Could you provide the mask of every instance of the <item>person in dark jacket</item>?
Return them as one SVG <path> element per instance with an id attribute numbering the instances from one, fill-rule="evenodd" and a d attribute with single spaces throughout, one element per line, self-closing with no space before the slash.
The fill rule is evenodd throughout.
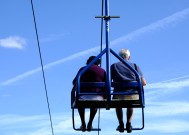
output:
<path id="1" fill-rule="evenodd" d="M 83 74 L 82 75 L 80 79 L 80 82 L 105 82 L 106 80 L 106 73 L 104 69 L 97 65 L 101 64 L 100 63 L 100 59 L 99 59 Z M 89 121 L 86 129 L 85 116 L 85 108 L 78 108 L 78 110 L 81 120 L 81 126 L 80 128 L 83 132 L 87 130 L 87 131 L 91 131 L 92 127 L 92 123 L 97 111 L 97 108 L 90 108 L 90 114 Z M 104 99 L 103 95 L 82 95 L 78 98 L 81 100 L 81 99 L 96 100 L 100 100 Z M 81 87 L 80 91 L 81 93 L 84 92 L 90 93 L 91 92 L 105 92 L 105 88 L 83 88 Z M 75 85 L 77 76 L 80 71 L 84 68 L 87 67 L 85 66 L 80 68 L 76 76 L 73 81 L 73 85 Z M 87 66 L 96 56 L 90 56 L 86 63 Z"/>

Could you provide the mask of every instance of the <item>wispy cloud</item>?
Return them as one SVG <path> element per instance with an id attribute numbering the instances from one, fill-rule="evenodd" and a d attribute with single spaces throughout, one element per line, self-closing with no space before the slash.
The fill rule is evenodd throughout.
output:
<path id="1" fill-rule="evenodd" d="M 48 117 L 48 115 L 36 115 L 30 116 L 14 115 L 8 114 L 10 115 L 0 115 L 0 119 L 1 119 L 0 123 L 1 129 L 1 133 L 3 132 L 4 134 L 2 135 L 10 135 L 8 134 L 15 135 L 51 135 L 51 130 L 50 123 Z M 53 115 L 53 123 L 54 133 L 58 134 L 62 134 L 62 133 L 66 134 L 70 134 L 74 132 L 73 128 L 72 127 L 72 119 L 70 116 L 70 114 L 64 113 L 58 113 Z M 75 119 L 77 124 L 78 122 L 80 125 L 80 120 L 78 115 L 76 115 Z M 89 112 L 87 112 L 86 115 L 89 115 Z"/>
<path id="2" fill-rule="evenodd" d="M 149 132 L 170 133 L 189 132 L 189 122 L 186 120 L 180 118 L 180 116 L 187 116 L 189 113 L 189 102 L 180 102 L 182 101 L 171 102 L 171 101 L 166 103 L 164 102 L 154 102 L 145 108 L 145 129 L 142 131 L 146 133 Z M 1 122 L 0 120 L 0 126 L 2 127 L 2 131 L 8 135 L 8 133 L 12 135 L 50 135 L 51 133 L 50 124 L 48 120 L 48 116 L 46 115 L 23 116 L 19 115 L 0 115 Z M 57 135 L 65 134 L 72 135 L 79 132 L 74 131 L 72 127 L 72 119 L 70 113 L 64 112 L 60 114 L 53 114 L 52 120 L 53 120 L 54 133 Z M 119 134 L 119 132 L 116 132 L 115 129 L 118 123 L 117 122 L 115 111 L 114 109 L 109 110 L 101 109 L 101 123 L 100 127 L 102 130 L 102 134 L 110 135 L 115 134 Z M 133 126 L 136 126 L 136 121 L 141 121 L 141 118 L 136 116 L 140 116 L 141 111 L 136 111 L 135 109 L 135 114 L 133 118 Z M 75 121 L 76 127 L 80 127 L 80 119 L 78 114 L 76 112 L 75 117 Z M 97 121 L 97 116 L 96 116 L 92 126 L 96 127 Z M 88 109 L 85 116 L 89 116 L 89 111 Z M 91 133 L 91 135 L 96 134 L 96 132 Z M 176 108 L 179 106 L 179 109 Z M 109 126 L 106 125 L 109 124 Z"/>
<path id="3" fill-rule="evenodd" d="M 171 81 L 165 82 L 161 82 L 149 84 L 144 88 L 146 89 L 163 89 L 161 88 L 166 89 L 179 88 L 188 87 L 189 85 L 189 79 L 185 79 L 183 80 Z M 176 79 L 171 79 L 174 80 Z"/>
<path id="4" fill-rule="evenodd" d="M 185 115 L 189 114 L 189 102 L 185 101 L 176 101 L 162 102 L 158 101 L 160 102 L 155 102 L 151 101 L 153 102 L 148 102 L 148 104 L 145 110 L 145 114 L 152 118 L 155 117 L 172 117 L 187 114 Z M 179 105 L 179 109 L 177 109 L 178 107 Z M 146 98 L 148 98 L 147 96 Z"/>
<path id="5" fill-rule="evenodd" d="M 31 127 L 31 126 L 35 127 L 47 125 L 48 119 L 47 121 L 48 116 L 42 115 L 38 115 L 28 116 L 16 115 L 8 114 L 6 115 L 0 115 L 0 120 L 1 118 L 0 124 L 1 128 L 3 126 L 7 126 L 5 127 L 9 126 L 9 130 L 11 127 L 12 129 L 21 128 L 19 125 L 20 124 L 16 125 L 16 124 L 19 123 L 23 123 L 25 128 L 27 127 Z M 34 125 L 29 125 L 25 123 L 30 123 L 28 122 L 35 123 L 36 121 L 36 124 Z M 37 121 L 40 120 L 40 122 Z"/>
<path id="6" fill-rule="evenodd" d="M 189 17 L 189 8 L 188 8 L 174 14 L 157 21 L 149 25 L 143 27 L 124 36 L 111 41 L 111 46 L 114 46 L 122 42 L 126 42 L 132 40 L 138 36 L 142 35 L 142 34 L 157 30 L 165 27 L 168 26 L 173 23 L 177 23 L 183 21 L 184 19 Z M 89 49 L 72 55 L 68 57 L 64 58 L 48 64 L 44 66 L 44 69 L 46 69 L 72 60 L 80 57 L 81 56 L 87 55 L 94 52 L 99 51 L 99 47 L 96 47 Z M 29 76 L 40 71 L 41 68 L 36 68 L 36 69 L 29 71 L 17 76 L 5 81 L 0 83 L 0 86 L 4 86 L 20 80 Z M 19 38 L 18 43 L 17 41 L 13 47 L 15 46 L 18 48 L 22 48 L 24 43 L 25 43 L 24 40 L 20 40 Z M 1 42 L 5 40 L 0 40 L 0 44 L 2 47 L 2 43 Z M 11 44 L 7 45 L 9 44 L 5 45 L 8 47 Z"/>
<path id="7" fill-rule="evenodd" d="M 51 42 L 59 39 L 63 39 L 61 38 L 69 34 L 67 33 L 63 33 L 65 34 L 52 34 L 47 37 L 40 39 L 40 42 Z"/>
<path id="8" fill-rule="evenodd" d="M 44 69 L 47 69 L 54 66 L 61 64 L 74 59 L 78 58 L 78 57 L 89 53 L 93 53 L 95 51 L 94 47 L 93 49 L 89 49 L 85 51 L 78 53 L 77 53 L 66 58 L 61 59 L 57 61 L 49 63 L 49 64 L 44 65 Z M 41 71 L 41 67 L 38 67 L 38 68 L 31 70 L 17 76 L 12 78 L 0 83 L 0 86 L 5 86 L 11 84 L 27 77 L 29 77 L 29 76 Z M 96 47 L 96 50 L 100 48 Z"/>
<path id="9" fill-rule="evenodd" d="M 165 120 L 165 119 L 162 121 L 157 122 L 157 121 L 153 123 L 147 124 L 145 130 L 146 132 L 150 132 L 153 131 L 151 132 L 164 133 L 170 133 L 168 134 L 175 133 L 188 133 L 189 131 L 189 122 L 184 120 Z"/>
<path id="10" fill-rule="evenodd" d="M 25 47 L 26 43 L 26 39 L 23 38 L 18 36 L 12 36 L 2 39 L 0 39 L 0 47 L 8 48 L 23 49 Z"/>
<path id="11" fill-rule="evenodd" d="M 40 67 L 35 69 L 34 69 L 19 75 L 10 79 L 3 82 L 1 82 L 0 86 L 3 86 L 11 84 L 20 80 L 34 74 L 42 70 L 41 69 Z"/>
<path id="12" fill-rule="evenodd" d="M 183 88 L 188 88 L 189 86 L 189 76 L 187 75 L 185 76 L 174 78 L 160 82 L 152 83 L 150 84 L 146 84 L 148 85 L 144 87 L 145 91 L 145 96 L 147 97 L 146 100 L 148 102 L 150 102 L 156 99 L 164 97 L 164 98 L 168 96 L 167 95 L 171 96 L 172 94 L 180 91 L 181 89 L 183 92 Z"/>
<path id="13" fill-rule="evenodd" d="M 189 8 L 182 10 L 162 19 L 150 24 L 150 25 L 145 26 L 130 33 L 129 34 L 116 39 L 117 40 L 112 41 L 111 44 L 113 46 L 123 42 L 126 42 L 131 41 L 137 37 L 143 34 L 155 31 L 161 29 L 172 26 L 174 24 L 181 22 L 187 18 L 189 17 Z"/>

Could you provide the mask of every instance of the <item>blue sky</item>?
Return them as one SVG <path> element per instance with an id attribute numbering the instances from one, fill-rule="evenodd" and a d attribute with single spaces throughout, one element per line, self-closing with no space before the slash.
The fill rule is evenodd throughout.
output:
<path id="1" fill-rule="evenodd" d="M 135 131 L 131 134 L 153 135 L 188 135 L 189 131 L 189 78 L 188 47 L 189 41 L 188 37 L 189 33 L 189 0 L 110 0 L 110 15 L 118 15 L 122 18 L 110 20 L 110 46 L 116 52 L 123 48 L 128 48 L 131 52 L 131 61 L 137 63 L 141 68 L 148 84 L 145 88 L 146 107 L 145 108 L 145 128 L 141 131 Z M 71 83 L 77 72 L 80 67 L 85 65 L 87 58 L 91 55 L 97 55 L 100 50 L 100 19 L 95 19 L 96 16 L 101 14 L 101 0 L 55 0 L 51 1 L 39 0 L 33 0 L 36 16 L 39 38 L 44 66 L 48 93 L 54 130 L 55 135 L 62 135 L 89 134 L 94 135 L 98 132 L 85 133 L 77 132 L 72 129 L 72 123 L 70 101 L 70 92 L 72 87 Z M 0 131 L 1 135 L 51 135 L 50 125 L 41 69 L 34 27 L 31 5 L 29 0 L 1 0 L 0 9 L 1 22 L 0 29 L 0 60 L 1 64 L 0 77 Z M 99 134 L 112 135 L 120 134 L 114 130 L 118 125 L 114 109 L 109 110 L 101 109 L 101 115 L 100 126 L 102 130 Z M 136 109 L 134 114 L 133 123 L 134 128 L 141 125 L 141 109 Z M 80 120 L 76 112 L 76 125 L 80 127 Z M 111 55 L 111 64 L 118 61 Z M 94 122 L 94 127 L 97 127 L 97 116 Z M 105 61 L 103 61 L 103 69 L 105 66 Z"/>

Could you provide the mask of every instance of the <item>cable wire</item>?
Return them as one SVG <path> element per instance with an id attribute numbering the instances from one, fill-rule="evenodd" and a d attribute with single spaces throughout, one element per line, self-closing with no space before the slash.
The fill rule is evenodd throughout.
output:
<path id="1" fill-rule="evenodd" d="M 31 0 L 31 4 L 33 16 L 35 28 L 36 36 L 38 45 L 38 49 L 40 58 L 41 67 L 42 69 L 43 79 L 45 90 L 46 97 L 48 108 L 49 115 L 51 127 L 52 135 L 54 135 L 54 132 L 53 127 L 51 114 L 49 101 L 48 97 L 48 93 L 47 88 L 45 76 L 43 63 L 42 58 L 42 56 L 40 46 L 38 33 L 37 28 L 36 22 L 34 9 L 33 2 L 32 0 Z"/>

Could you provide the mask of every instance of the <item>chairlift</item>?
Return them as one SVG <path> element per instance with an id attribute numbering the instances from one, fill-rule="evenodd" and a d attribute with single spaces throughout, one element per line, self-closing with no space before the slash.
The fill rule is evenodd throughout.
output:
<path id="1" fill-rule="evenodd" d="M 145 105 L 144 94 L 143 86 L 139 76 L 138 72 L 132 67 L 122 58 L 118 55 L 110 48 L 109 47 L 109 22 L 111 18 L 120 18 L 117 16 L 109 16 L 109 0 L 105 0 L 105 16 L 98 16 L 95 18 L 103 18 L 105 22 L 106 38 L 106 48 L 98 55 L 84 68 L 79 72 L 77 77 L 76 79 L 76 83 L 71 92 L 71 105 L 72 113 L 73 129 L 77 131 L 81 131 L 81 129 L 75 127 L 75 114 L 74 110 L 80 107 L 87 108 L 106 108 L 104 109 L 108 110 L 111 108 L 121 107 L 122 108 L 141 108 L 142 110 L 142 123 L 141 127 L 133 128 L 131 129 L 134 130 L 142 130 L 144 127 L 144 109 Z M 114 56 L 130 69 L 134 73 L 136 77 L 136 81 L 128 82 L 113 82 L 111 81 L 110 68 L 110 53 Z M 104 55 L 106 55 L 106 82 L 80 82 L 81 77 L 96 61 Z M 100 100 L 91 100 L 81 99 L 77 98 L 81 95 L 103 95 L 107 98 L 106 99 Z M 138 95 L 139 99 L 129 100 L 113 99 L 112 96 L 115 95 L 132 95 L 134 94 Z M 81 87 L 82 89 L 83 87 L 88 88 L 105 88 L 106 92 L 98 93 L 92 92 L 94 93 L 80 92 Z M 115 86 L 119 86 L 122 88 L 136 89 L 132 92 L 113 92 L 113 90 L 112 90 Z M 95 128 L 90 131 L 101 131 L 101 129 L 99 128 Z"/>

